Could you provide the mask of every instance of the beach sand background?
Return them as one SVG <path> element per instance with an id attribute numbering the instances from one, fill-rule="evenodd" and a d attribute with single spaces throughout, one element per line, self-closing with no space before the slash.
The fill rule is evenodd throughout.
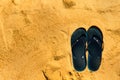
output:
<path id="1" fill-rule="evenodd" d="M 120 80 L 120 0 L 0 0 L 0 80 Z M 96 25 L 102 30 L 104 37 L 104 48 L 102 60 L 102 63 L 99 70 L 95 72 L 90 72 L 87 67 L 83 72 L 76 72 L 73 68 L 71 58 L 71 52 L 70 41 L 71 35 L 76 28 L 81 27 L 88 29 L 92 25 Z"/>

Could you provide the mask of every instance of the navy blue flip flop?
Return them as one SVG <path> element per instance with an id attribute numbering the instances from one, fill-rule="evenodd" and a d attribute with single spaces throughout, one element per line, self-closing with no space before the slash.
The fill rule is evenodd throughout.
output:
<path id="1" fill-rule="evenodd" d="M 79 28 L 77 29 L 73 32 L 73 33 L 71 37 L 71 42 L 72 56 L 73 65 L 75 70 L 78 71 L 83 71 L 86 67 L 86 54 L 85 56 L 86 48 L 86 39 L 87 41 L 86 36 L 86 30 L 83 28 Z"/>
<path id="2" fill-rule="evenodd" d="M 101 64 L 102 56 L 103 46 L 102 48 L 103 44 L 103 35 L 101 30 L 96 26 L 92 26 L 88 29 L 87 33 L 87 37 L 88 49 L 88 54 L 89 52 L 88 57 L 88 66 L 89 70 L 93 71 L 97 71 L 99 68 Z"/>

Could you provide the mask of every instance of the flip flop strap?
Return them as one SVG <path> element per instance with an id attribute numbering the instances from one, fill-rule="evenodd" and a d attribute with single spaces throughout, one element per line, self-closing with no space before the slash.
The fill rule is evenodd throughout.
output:
<path id="1" fill-rule="evenodd" d="M 93 37 L 88 41 L 88 45 L 90 45 L 92 41 L 95 41 L 101 48 L 103 51 L 102 43 L 104 42 L 97 36 L 93 35 Z"/>
<path id="2" fill-rule="evenodd" d="M 72 46 L 72 47 L 78 43 L 79 41 L 83 41 L 83 39 L 81 38 L 86 37 L 86 36 L 87 35 L 83 34 L 79 37 L 78 38 L 74 43 Z"/>

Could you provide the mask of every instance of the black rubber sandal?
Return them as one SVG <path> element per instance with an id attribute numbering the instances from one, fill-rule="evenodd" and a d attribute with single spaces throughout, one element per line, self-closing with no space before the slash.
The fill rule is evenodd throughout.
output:
<path id="1" fill-rule="evenodd" d="M 101 64 L 102 57 L 103 45 L 103 35 L 101 30 L 96 26 L 92 26 L 88 29 L 87 33 L 87 37 L 88 49 L 88 54 L 89 52 L 88 57 L 88 66 L 89 70 L 93 71 L 97 71 L 99 68 Z"/>
<path id="2" fill-rule="evenodd" d="M 73 33 L 71 37 L 71 41 L 72 55 L 73 65 L 75 70 L 78 71 L 83 71 L 86 67 L 86 54 L 85 56 L 86 48 L 86 30 L 83 28 L 80 28 L 76 29 Z"/>

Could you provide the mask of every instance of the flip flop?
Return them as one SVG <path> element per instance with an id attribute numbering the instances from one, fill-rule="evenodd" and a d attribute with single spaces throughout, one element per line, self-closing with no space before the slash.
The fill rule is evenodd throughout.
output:
<path id="1" fill-rule="evenodd" d="M 86 48 L 86 30 L 83 28 L 80 28 L 76 29 L 73 33 L 71 37 L 71 41 L 72 55 L 72 60 L 74 68 L 76 71 L 83 71 L 86 67 L 86 54 L 85 56 Z"/>
<path id="2" fill-rule="evenodd" d="M 87 37 L 88 49 L 88 54 L 89 52 L 88 57 L 88 66 L 89 70 L 93 71 L 97 71 L 99 68 L 101 64 L 102 55 L 103 47 L 102 48 L 103 44 L 103 35 L 101 30 L 96 26 L 92 26 L 88 29 L 87 33 Z"/>

